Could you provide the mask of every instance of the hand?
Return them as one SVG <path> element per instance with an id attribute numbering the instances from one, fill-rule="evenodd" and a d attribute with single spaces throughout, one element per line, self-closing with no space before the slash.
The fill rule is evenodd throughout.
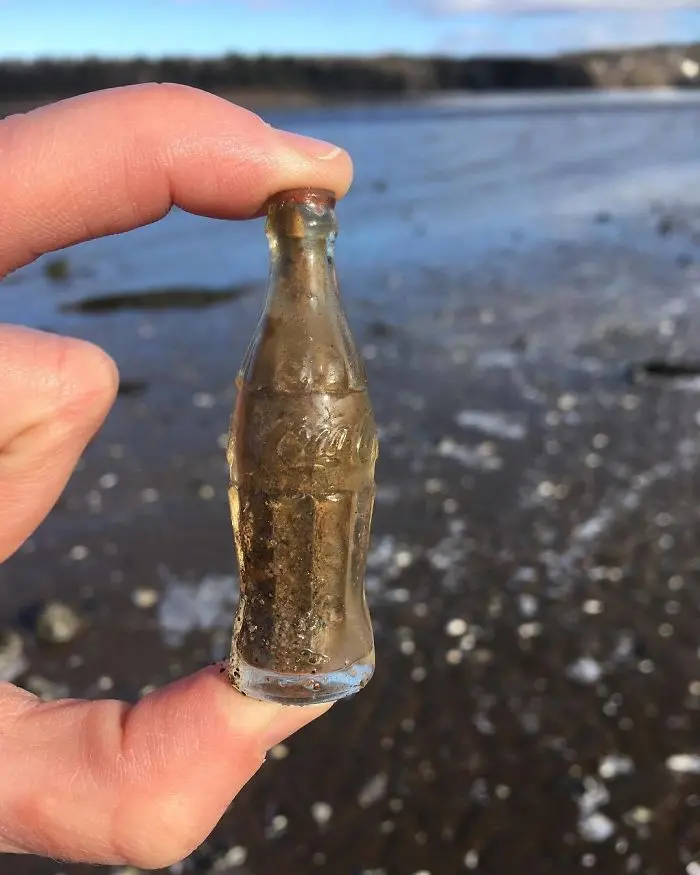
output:
<path id="1" fill-rule="evenodd" d="M 323 708 L 292 708 L 253 701 L 235 692 L 217 669 L 207 669 L 145 697 L 133 707 L 118 701 L 63 701 L 47 703 L 9 684 L 0 684 L 0 851 L 39 854 L 65 860 L 159 868 L 185 857 L 206 838 L 232 799 L 262 764 L 266 750 L 323 712 Z M 206 93 L 178 86 L 150 85 L 113 90 L 69 100 L 0 123 L 0 278 L 44 253 L 90 238 L 124 231 L 161 219 L 174 204 L 197 214 L 234 219 L 253 217 L 272 193 L 297 186 L 322 186 L 343 195 L 350 184 L 351 166 L 347 154 L 327 144 L 272 129 L 253 114 Z M 85 445 L 99 428 L 115 397 L 118 378 L 113 360 L 90 343 L 0 324 L 0 562 L 17 550 L 54 505 Z"/>

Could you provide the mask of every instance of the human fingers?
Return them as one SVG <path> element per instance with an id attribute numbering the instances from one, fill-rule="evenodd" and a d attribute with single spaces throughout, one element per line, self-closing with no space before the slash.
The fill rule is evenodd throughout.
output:
<path id="1" fill-rule="evenodd" d="M 19 327 L 0 324 L 0 563 L 12 554 L 32 533 L 56 502 L 86 445 L 101 424 L 115 397 L 118 379 L 115 363 L 104 352 L 90 343 Z"/>
<path id="2" fill-rule="evenodd" d="M 342 196 L 350 185 L 352 170 L 349 155 L 334 145 L 273 129 L 254 114 L 206 92 L 182 86 L 153 84 L 112 89 L 78 97 L 0 121 L 0 277 L 41 255 L 92 237 L 123 232 L 163 217 L 173 205 L 197 214 L 226 218 L 247 218 L 257 215 L 269 196 L 283 189 L 311 186 L 327 188 Z"/>

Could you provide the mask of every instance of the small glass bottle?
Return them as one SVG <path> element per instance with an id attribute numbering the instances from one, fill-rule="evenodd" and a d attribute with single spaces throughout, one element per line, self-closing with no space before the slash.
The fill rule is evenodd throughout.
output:
<path id="1" fill-rule="evenodd" d="M 353 342 L 339 298 L 333 250 L 337 231 L 334 196 L 330 192 L 304 189 L 279 193 L 269 203 L 266 229 L 271 255 L 270 283 L 264 311 L 237 377 L 238 393 L 229 435 L 230 505 L 240 573 L 241 595 L 234 626 L 229 672 L 233 685 L 254 698 L 301 705 L 332 701 L 355 693 L 367 683 L 374 671 L 374 639 L 363 586 L 375 490 L 374 471 L 378 450 L 377 433 L 362 362 Z"/>

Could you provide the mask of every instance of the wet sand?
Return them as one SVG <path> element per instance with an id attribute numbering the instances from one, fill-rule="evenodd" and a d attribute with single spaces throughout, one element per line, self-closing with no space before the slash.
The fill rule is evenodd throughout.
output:
<path id="1" fill-rule="evenodd" d="M 483 118 L 467 130 L 486 139 L 467 145 L 458 120 L 414 121 L 416 155 L 432 141 L 455 150 L 418 169 L 381 167 L 376 142 L 399 139 L 401 122 L 382 118 L 363 123 L 374 144 L 362 151 L 357 119 L 342 131 L 358 160 L 357 194 L 341 210 L 340 279 L 352 327 L 364 351 L 381 435 L 377 504 L 367 582 L 377 642 L 377 672 L 367 689 L 273 752 L 267 765 L 231 808 L 206 845 L 172 873 L 394 875 L 474 873 L 682 873 L 700 854 L 700 582 L 697 491 L 700 460 L 700 294 L 700 202 L 683 181 L 698 169 L 691 148 L 695 111 L 671 109 L 604 120 L 599 114 Z M 222 443 L 233 399 L 233 377 L 263 300 L 264 248 L 245 256 L 243 244 L 263 233 L 259 224 L 232 230 L 174 214 L 160 228 L 75 251 L 68 280 L 46 280 L 37 264 L 0 287 L 0 316 L 92 338 L 116 356 L 126 382 L 113 412 L 47 523 L 0 572 L 2 625 L 21 631 L 29 665 L 17 682 L 52 693 L 132 698 L 226 654 L 236 590 Z M 203 263 L 209 290 L 240 286 L 243 293 L 194 309 L 65 308 L 85 298 L 173 285 L 188 287 Z M 88 628 L 66 645 L 38 643 L 30 619 L 33 607 L 59 597 L 86 619 Z M 5 875 L 75 875 L 99 869 L 10 857 L 2 862 Z M 570 145 L 569 162 L 546 162 L 535 146 L 555 135 Z M 176 253 L 187 228 L 200 232 L 197 254 Z M 337 118 L 298 122 L 316 134 L 342 124 Z M 501 153 L 519 137 L 520 170 Z"/>

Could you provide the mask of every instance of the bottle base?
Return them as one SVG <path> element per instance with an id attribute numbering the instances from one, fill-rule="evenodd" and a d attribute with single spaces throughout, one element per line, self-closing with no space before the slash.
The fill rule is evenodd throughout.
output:
<path id="1" fill-rule="evenodd" d="M 342 699 L 355 694 L 365 687 L 374 673 L 374 662 L 362 660 L 335 672 L 297 674 L 279 673 L 241 662 L 237 664 L 235 672 L 230 671 L 229 675 L 234 687 L 244 694 L 255 699 L 283 704 L 301 706 L 327 703 Z"/>

